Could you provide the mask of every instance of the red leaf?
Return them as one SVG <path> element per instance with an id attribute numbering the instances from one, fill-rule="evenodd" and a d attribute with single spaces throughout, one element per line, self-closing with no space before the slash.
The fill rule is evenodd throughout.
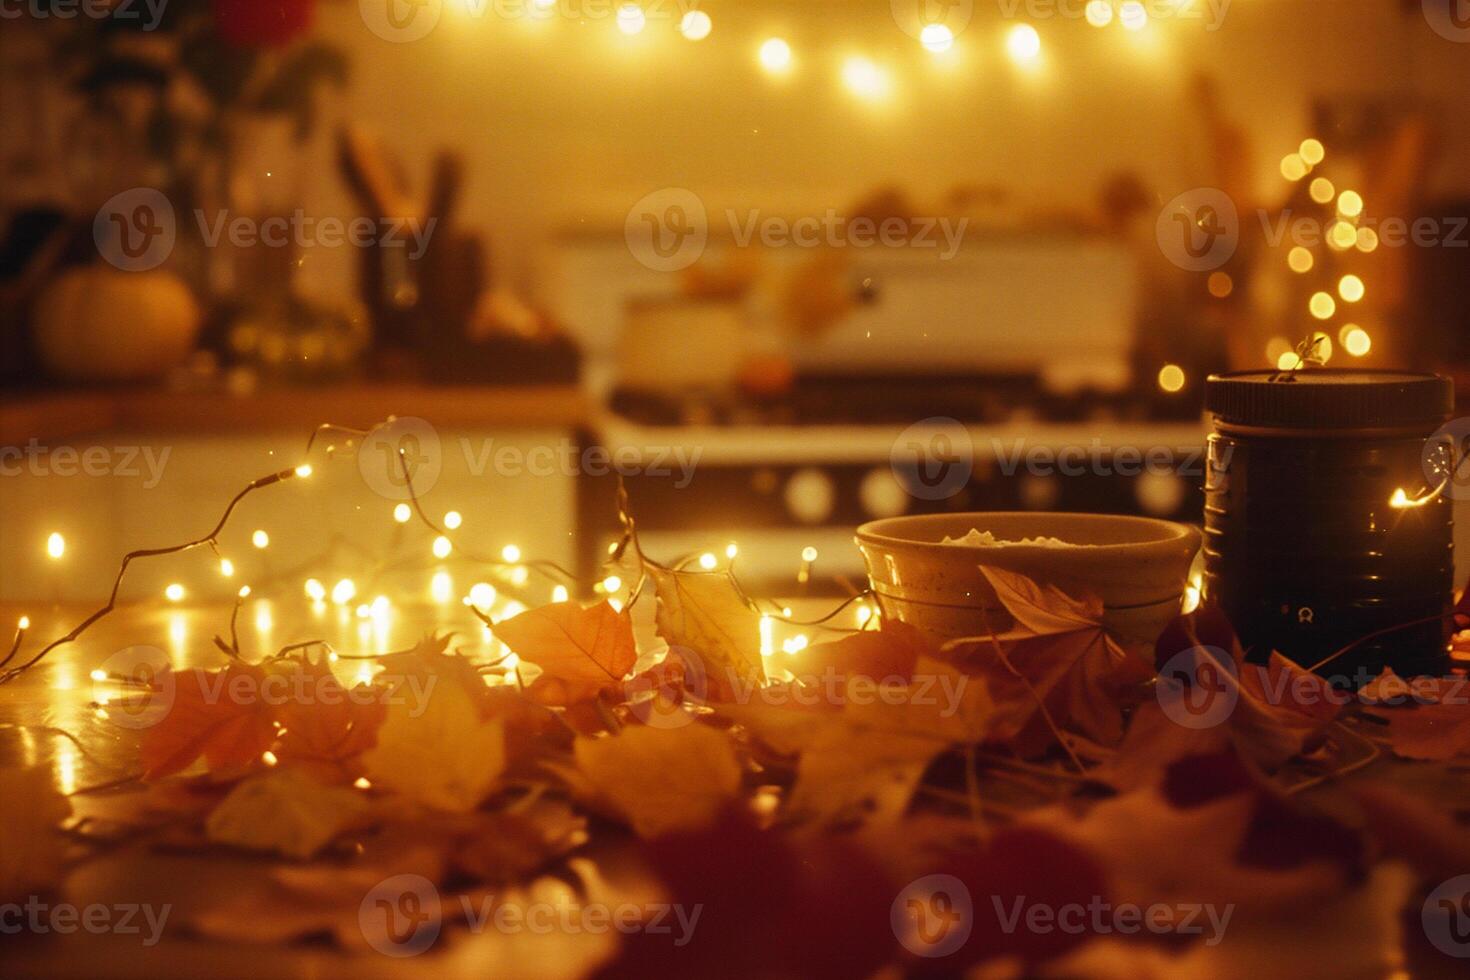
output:
<path id="1" fill-rule="evenodd" d="M 572 602 L 556 603 L 533 609 L 495 625 L 492 632 L 526 662 L 535 665 L 544 672 L 529 686 L 528 693 L 541 703 L 565 705 L 596 698 L 599 691 L 619 684 L 636 663 L 637 655 L 630 617 L 605 601 L 586 609 Z"/>
<path id="2" fill-rule="evenodd" d="M 173 701 L 166 715 L 144 735 L 140 751 L 145 779 L 151 780 L 182 771 L 202 756 L 212 771 L 243 768 L 255 763 L 274 740 L 274 709 L 261 695 L 261 683 L 265 675 L 260 668 L 244 664 L 233 664 L 219 671 L 192 669 L 173 673 Z"/>
<path id="3" fill-rule="evenodd" d="M 349 690 L 338 681 L 324 662 L 316 664 L 306 661 L 297 667 L 311 682 L 301 689 L 309 694 L 302 700 L 291 700 L 280 706 L 277 717 L 283 728 L 277 753 L 283 760 L 291 759 L 343 767 L 375 744 L 377 732 L 387 714 L 386 691 L 361 684 Z"/>

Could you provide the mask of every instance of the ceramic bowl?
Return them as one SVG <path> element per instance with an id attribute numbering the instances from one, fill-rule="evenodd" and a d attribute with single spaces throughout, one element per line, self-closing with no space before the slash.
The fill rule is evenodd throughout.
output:
<path id="1" fill-rule="evenodd" d="M 870 522 L 858 528 L 856 538 L 884 615 L 916 626 L 938 640 L 987 634 L 987 624 L 1001 632 L 1013 624 L 979 568 L 984 565 L 1016 572 L 1072 595 L 1091 593 L 1102 599 L 1105 625 L 1122 640 L 1152 645 L 1169 621 L 1179 613 L 1190 567 L 1202 539 L 1198 528 L 1149 518 L 1089 514 L 997 512 L 907 516 Z M 1043 537 L 1091 547 L 1052 547 L 1011 543 L 991 547 L 943 544 L 945 537 L 962 538 L 972 529 L 991 532 L 1001 542 Z"/>

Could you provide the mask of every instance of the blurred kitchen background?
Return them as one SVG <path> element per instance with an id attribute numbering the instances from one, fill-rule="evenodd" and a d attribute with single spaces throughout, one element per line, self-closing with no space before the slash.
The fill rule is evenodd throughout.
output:
<path id="1" fill-rule="evenodd" d="M 463 551 L 556 559 L 596 577 L 615 529 L 615 471 L 623 470 L 647 550 L 659 557 L 739 555 L 741 574 L 768 591 L 842 593 L 861 578 L 851 528 L 869 518 L 936 509 L 1066 509 L 1200 519 L 1201 382 L 1210 371 L 1302 363 L 1470 371 L 1470 5 L 1460 0 L 699 0 L 97 0 L 5 6 L 0 52 L 0 444 L 0 598 L 92 598 L 107 590 L 122 552 L 206 534 L 229 497 L 252 478 L 298 462 L 320 422 L 367 427 L 391 414 L 410 420 L 344 450 L 340 432 L 317 440 L 314 478 L 251 499 L 223 543 L 240 578 L 220 577 L 218 555 L 195 554 L 130 578 L 129 592 L 223 595 L 247 578 L 297 596 L 306 576 L 411 574 L 447 595 L 477 580 L 396 509 L 407 495 L 383 447 L 412 449 L 426 512 L 461 515 Z M 332 241 L 327 221 L 371 223 L 365 243 Z M 287 229 L 285 244 L 254 243 L 230 230 Z M 1077 474 L 1053 465 L 1067 450 L 1085 454 Z"/>

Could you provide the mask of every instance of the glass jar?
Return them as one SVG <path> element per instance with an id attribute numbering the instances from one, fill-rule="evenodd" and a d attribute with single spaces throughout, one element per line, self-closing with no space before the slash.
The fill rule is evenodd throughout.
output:
<path id="1" fill-rule="evenodd" d="M 1253 660 L 1275 650 L 1342 683 L 1358 683 L 1389 665 L 1402 676 L 1440 672 L 1446 667 L 1453 598 L 1452 501 L 1444 490 L 1451 468 L 1435 435 L 1454 409 L 1452 382 L 1438 376 L 1386 371 L 1318 369 L 1293 372 L 1243 372 L 1210 377 L 1205 401 L 1215 427 L 1209 441 L 1206 491 L 1203 598 L 1226 612 Z"/>

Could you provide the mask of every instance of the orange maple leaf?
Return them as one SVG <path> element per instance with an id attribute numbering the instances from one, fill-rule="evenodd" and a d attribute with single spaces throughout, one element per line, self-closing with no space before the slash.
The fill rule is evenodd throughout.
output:
<path id="1" fill-rule="evenodd" d="M 317 663 L 307 661 L 294 667 L 311 680 L 309 685 L 298 689 L 311 692 L 306 699 L 292 699 L 279 706 L 277 716 L 282 728 L 277 754 L 282 758 L 342 767 L 375 744 L 378 730 L 387 714 L 386 691 L 380 688 L 361 685 L 348 689 L 337 680 L 324 661 Z"/>
<path id="2" fill-rule="evenodd" d="M 140 750 L 145 779 L 151 780 L 182 771 L 202 756 L 211 770 L 243 769 L 258 760 L 274 741 L 275 710 L 261 695 L 264 670 L 251 664 L 233 664 L 219 671 L 196 669 L 174 672 L 172 702 L 163 718 L 145 733 Z"/>
<path id="3" fill-rule="evenodd" d="M 533 609 L 496 624 L 492 632 L 523 660 L 543 671 L 528 688 L 529 695 L 542 703 L 567 705 L 596 698 L 600 690 L 618 685 L 633 667 L 638 657 L 630 617 L 604 601 L 586 609 L 574 602 L 555 603 Z"/>

